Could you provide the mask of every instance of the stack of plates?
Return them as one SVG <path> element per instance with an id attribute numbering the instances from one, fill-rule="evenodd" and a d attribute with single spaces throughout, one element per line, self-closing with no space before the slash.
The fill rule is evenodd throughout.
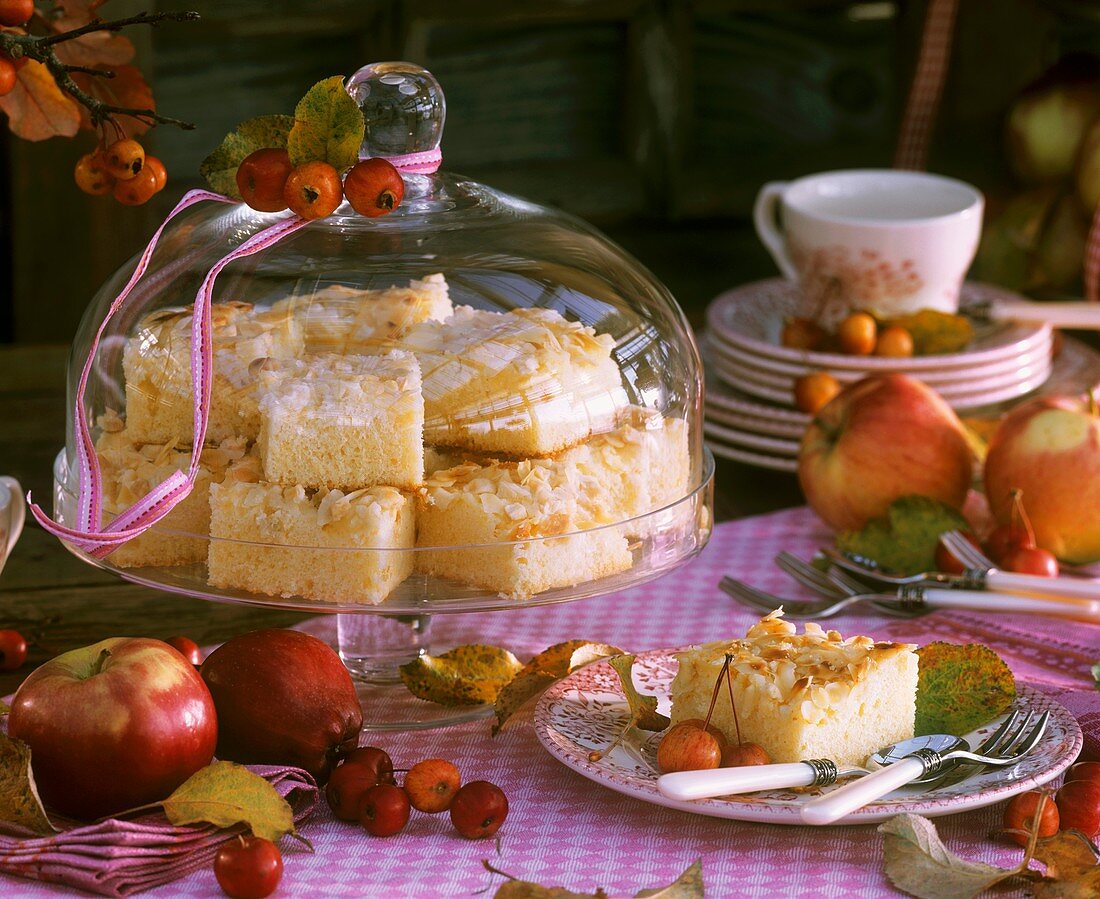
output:
<path id="1" fill-rule="evenodd" d="M 901 372 L 922 379 L 964 415 L 1024 397 L 1045 385 L 1052 376 L 1052 331 L 1049 325 L 974 321 L 975 340 L 962 352 L 899 359 L 854 356 L 792 349 L 779 345 L 783 322 L 801 312 L 797 287 L 782 279 L 769 279 L 722 294 L 707 309 L 708 332 L 701 344 L 707 368 L 705 437 L 716 455 L 776 470 L 795 471 L 799 439 L 811 418 L 793 408 L 794 380 L 810 372 L 828 371 L 844 385 L 872 373 Z M 962 308 L 1016 297 L 989 285 L 967 283 L 962 290 Z"/>

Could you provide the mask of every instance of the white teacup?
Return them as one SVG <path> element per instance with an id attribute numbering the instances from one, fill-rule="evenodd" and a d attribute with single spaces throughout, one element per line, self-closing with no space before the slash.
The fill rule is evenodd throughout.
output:
<path id="1" fill-rule="evenodd" d="M 823 173 L 788 182 L 770 182 L 759 191 L 754 210 L 755 229 L 785 277 L 800 284 L 804 297 L 803 313 L 831 324 L 848 312 L 859 308 L 886 318 L 926 309 L 957 312 L 960 287 L 976 252 L 980 236 L 984 201 L 980 191 L 956 179 L 912 171 L 867 169 Z M 783 225 L 776 223 L 777 210 Z"/>

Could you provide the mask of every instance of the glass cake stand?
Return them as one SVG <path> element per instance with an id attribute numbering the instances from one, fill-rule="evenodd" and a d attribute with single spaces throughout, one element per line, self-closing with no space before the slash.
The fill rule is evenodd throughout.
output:
<path id="1" fill-rule="evenodd" d="M 423 547 L 409 550 L 344 549 L 341 554 L 408 554 L 414 557 L 414 571 L 380 605 L 316 601 L 297 597 L 278 597 L 206 586 L 205 564 L 162 567 L 125 568 L 112 564 L 110 556 L 100 560 L 65 542 L 66 548 L 81 560 L 132 583 L 180 595 L 216 602 L 335 614 L 337 622 L 337 650 L 353 678 L 364 709 L 364 731 L 428 729 L 458 724 L 491 715 L 492 706 L 444 706 L 421 700 L 404 688 L 398 668 L 426 654 L 437 654 L 449 648 L 431 644 L 431 621 L 435 615 L 523 609 L 590 598 L 638 586 L 667 574 L 696 556 L 708 542 L 712 527 L 714 458 L 706 449 L 696 487 L 675 502 L 628 521 L 571 534 L 482 546 Z M 615 539 L 620 536 L 626 541 L 632 563 L 626 570 L 591 581 L 554 589 L 523 598 L 514 598 L 417 572 L 415 557 L 457 550 L 468 554 L 472 565 L 479 564 L 479 555 L 490 557 L 507 547 L 535 550 L 541 544 Z M 54 467 L 54 509 L 57 522 L 73 521 L 77 498 L 65 485 L 70 482 L 65 451 L 57 455 Z M 163 528 L 160 533 L 177 539 L 210 541 L 216 538 Z M 309 547 L 284 547 L 291 565 L 295 554 L 310 552 Z"/>

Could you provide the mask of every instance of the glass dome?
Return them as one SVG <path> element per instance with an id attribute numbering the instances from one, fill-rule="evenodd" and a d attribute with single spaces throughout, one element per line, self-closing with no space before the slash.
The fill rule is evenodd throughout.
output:
<path id="1" fill-rule="evenodd" d="M 226 267 L 214 285 L 210 335 L 213 370 L 206 436 L 192 490 L 150 529 L 102 557 L 70 543 L 73 552 L 129 580 L 204 598 L 321 610 L 414 613 L 489 609 L 591 596 L 652 579 L 696 554 L 710 535 L 712 462 L 701 443 L 701 364 L 689 325 L 667 289 L 634 259 L 586 223 L 451 173 L 405 173 L 405 198 L 390 215 L 366 219 L 347 206 Z M 108 280 L 89 307 L 74 344 L 70 367 L 70 408 L 77 402 L 84 361 L 95 352 L 83 400 L 101 475 L 104 525 L 177 470 L 189 470 L 193 437 L 191 324 L 199 289 L 218 260 L 290 213 L 259 213 L 242 204 L 205 202 L 183 211 L 167 225 L 143 276 L 112 316 L 110 307 L 135 272 L 136 257 Z M 380 64 L 362 70 L 347 83 L 368 121 L 362 156 L 427 153 L 441 140 L 444 95 L 429 73 L 407 64 Z M 56 466 L 55 516 L 71 528 L 77 520 L 80 468 L 73 422 Z"/>

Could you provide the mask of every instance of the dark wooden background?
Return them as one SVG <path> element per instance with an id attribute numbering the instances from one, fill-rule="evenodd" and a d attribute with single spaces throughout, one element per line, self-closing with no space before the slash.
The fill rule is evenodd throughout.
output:
<path id="1" fill-rule="evenodd" d="M 736 283 L 775 272 L 747 223 L 752 196 L 764 181 L 833 167 L 888 164 L 925 6 L 918 0 L 539 0 L 535 2 L 476 0 L 172 0 L 166 3 L 114 0 L 102 11 L 114 17 L 149 8 L 197 9 L 202 22 L 131 33 L 164 112 L 199 123 L 192 133 L 160 128 L 146 142 L 169 165 L 170 187 L 147 206 L 133 209 L 78 193 L 70 176 L 76 158 L 91 147 L 92 136 L 30 144 L 0 135 L 0 342 L 68 342 L 90 297 L 109 273 L 136 251 L 182 192 L 197 184 L 198 161 L 240 120 L 258 114 L 287 111 L 314 80 L 381 59 L 408 59 L 430 67 L 445 87 L 449 109 L 444 145 L 445 166 L 530 198 L 576 212 L 601 226 L 665 280 L 695 320 L 712 296 Z M 931 167 L 972 180 L 995 195 L 1006 180 L 1000 133 L 1011 95 L 1064 50 L 1100 45 L 1100 5 L 1094 0 L 963 0 L 948 92 Z"/>

